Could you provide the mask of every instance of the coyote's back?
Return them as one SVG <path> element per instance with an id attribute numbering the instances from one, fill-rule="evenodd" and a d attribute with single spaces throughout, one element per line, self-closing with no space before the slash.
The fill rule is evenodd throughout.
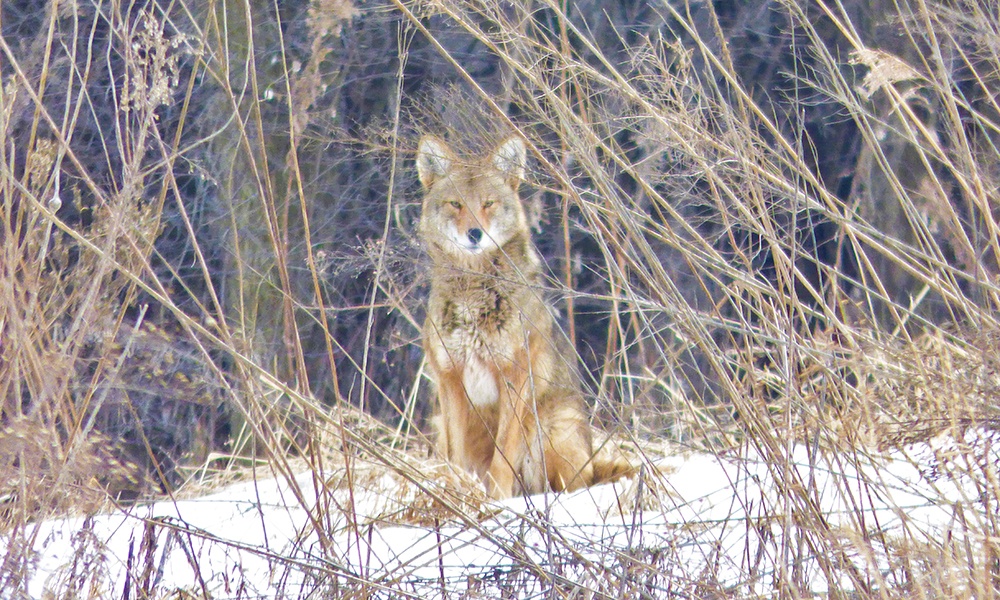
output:
<path id="1" fill-rule="evenodd" d="M 423 336 L 425 349 L 438 394 L 438 450 L 449 460 L 479 475 L 494 497 L 576 488 L 593 482 L 591 434 L 571 349 L 557 329 L 544 295 L 540 260 L 531 242 L 528 224 L 517 192 L 525 167 L 525 144 L 520 138 L 510 138 L 484 160 L 462 164 L 444 142 L 431 136 L 420 141 L 417 163 L 419 177 L 425 192 L 419 231 L 433 262 L 431 290 Z"/>

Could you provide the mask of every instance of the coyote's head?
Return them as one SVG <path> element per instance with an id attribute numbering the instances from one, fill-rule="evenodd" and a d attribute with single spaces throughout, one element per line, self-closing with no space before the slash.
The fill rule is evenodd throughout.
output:
<path id="1" fill-rule="evenodd" d="M 499 250 L 514 237 L 528 233 L 524 211 L 517 193 L 525 168 L 526 150 L 524 141 L 518 137 L 512 137 L 501 144 L 487 159 L 473 162 L 460 162 L 446 144 L 436 137 L 426 136 L 420 140 L 417 161 L 418 176 L 425 192 L 419 232 L 432 255 L 445 254 L 456 259 L 467 259 Z"/>

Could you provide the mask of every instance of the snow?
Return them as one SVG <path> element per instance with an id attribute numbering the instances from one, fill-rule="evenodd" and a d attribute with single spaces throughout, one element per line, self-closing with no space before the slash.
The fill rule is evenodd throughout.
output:
<path id="1" fill-rule="evenodd" d="M 27 598 L 45 598 L 48 592 L 86 589 L 92 598 L 135 598 L 139 589 L 156 590 L 160 597 L 178 589 L 213 598 L 322 598 L 365 585 L 374 597 L 540 597 L 548 588 L 597 590 L 621 596 L 627 586 L 642 584 L 653 597 L 668 597 L 673 589 L 694 590 L 701 580 L 739 595 L 770 595 L 781 581 L 795 580 L 808 593 L 821 594 L 830 588 L 853 589 L 861 579 L 872 586 L 897 584 L 896 551 L 949 540 L 977 547 L 995 508 L 982 498 L 996 498 L 1000 449 L 996 432 L 972 430 L 959 441 L 946 436 L 886 453 L 844 452 L 797 445 L 769 450 L 770 459 L 751 447 L 721 455 L 686 453 L 663 458 L 645 476 L 568 494 L 518 498 L 489 506 L 485 517 L 445 518 L 426 526 L 389 519 L 406 501 L 401 480 L 386 473 L 372 484 L 354 489 L 317 490 L 313 473 L 239 483 L 204 497 L 136 506 L 93 517 L 48 521 L 0 538 L 3 555 L 20 543 L 32 550 L 23 592 Z M 799 526 L 806 515 L 810 527 Z"/>

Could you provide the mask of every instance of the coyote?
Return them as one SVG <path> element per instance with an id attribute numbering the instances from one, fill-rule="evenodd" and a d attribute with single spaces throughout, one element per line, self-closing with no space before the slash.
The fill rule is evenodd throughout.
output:
<path id="1" fill-rule="evenodd" d="M 517 136 L 504 141 L 487 159 L 463 164 L 442 140 L 426 135 L 418 145 L 417 172 L 425 193 L 419 231 L 432 260 L 431 289 L 423 335 L 424 348 L 437 390 L 439 410 L 436 420 L 438 451 L 448 460 L 478 475 L 493 498 L 575 489 L 596 482 L 591 433 L 570 345 L 557 329 L 550 306 L 545 302 L 541 261 L 532 244 L 526 217 L 517 190 L 525 172 L 526 144 Z M 622 472 L 622 465 L 599 464 L 597 478 L 608 479 Z"/>

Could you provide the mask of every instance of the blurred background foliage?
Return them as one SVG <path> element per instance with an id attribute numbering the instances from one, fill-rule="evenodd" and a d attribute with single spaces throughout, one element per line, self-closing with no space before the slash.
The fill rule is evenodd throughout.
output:
<path id="1" fill-rule="evenodd" d="M 27 466 L 26 450 L 39 443 L 37 473 L 68 464 L 99 435 L 110 440 L 115 490 L 138 492 L 147 478 L 163 490 L 184 480 L 180 465 L 197 466 L 275 435 L 261 428 L 275 406 L 289 408 L 288 446 L 309 453 L 311 417 L 292 398 L 311 396 L 327 407 L 352 405 L 400 430 L 424 430 L 430 408 L 419 341 L 426 263 L 414 234 L 420 200 L 411 156 L 420 133 L 434 131 L 478 153 L 515 128 L 533 143 L 532 174 L 521 192 L 603 424 L 646 435 L 690 436 L 676 425 L 678 402 L 731 416 L 745 397 L 771 398 L 812 377 L 781 340 L 795 338 L 836 358 L 865 348 L 854 327 L 869 341 L 970 326 L 987 334 L 995 323 L 997 138 L 995 6 L 957 0 L 932 4 L 882 1 L 609 2 L 387 2 L 380 0 L 153 0 L 132 2 L 5 0 L 0 7 L 2 181 L 0 375 L 6 474 Z M 825 375 L 856 384 L 861 371 L 836 364 Z M 988 357 L 991 343 L 967 341 Z"/>

